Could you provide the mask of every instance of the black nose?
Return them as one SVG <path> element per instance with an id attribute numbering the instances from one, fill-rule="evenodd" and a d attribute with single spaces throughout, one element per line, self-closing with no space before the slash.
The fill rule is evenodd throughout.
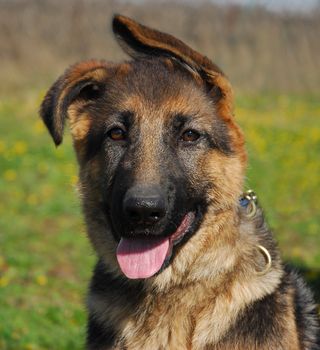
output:
<path id="1" fill-rule="evenodd" d="M 123 208 L 126 219 L 132 224 L 136 224 L 146 226 L 148 226 L 156 223 L 164 217 L 166 213 L 166 209 L 164 197 L 161 194 L 161 189 L 157 186 L 146 186 L 138 185 L 129 189 L 126 194 L 124 198 L 123 204 Z"/>

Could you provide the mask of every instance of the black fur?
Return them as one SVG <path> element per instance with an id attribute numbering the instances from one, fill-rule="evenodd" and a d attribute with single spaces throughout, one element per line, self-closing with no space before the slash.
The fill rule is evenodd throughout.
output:
<path id="1" fill-rule="evenodd" d="M 301 343 L 302 345 L 311 350 L 320 350 L 320 336 L 319 313 L 317 306 L 314 301 L 313 295 L 310 289 L 306 285 L 304 281 L 296 272 L 288 267 L 286 268 L 288 276 L 291 281 L 295 291 L 294 297 L 295 313 L 296 321 Z"/>
<path id="2" fill-rule="evenodd" d="M 116 339 L 117 334 L 116 333 L 114 329 L 110 326 L 105 326 L 101 324 L 92 316 L 90 316 L 88 321 L 87 330 L 87 344 L 90 350 L 91 349 L 105 349 L 113 345 Z"/>
<path id="3" fill-rule="evenodd" d="M 253 339 L 258 347 L 262 347 L 266 339 L 281 339 L 284 330 L 283 328 L 286 323 L 286 312 L 291 306 L 285 296 L 291 288 L 294 292 L 295 317 L 299 336 L 299 341 L 301 349 L 316 350 L 320 349 L 319 337 L 320 333 L 319 323 L 317 313 L 317 308 L 313 300 L 312 294 L 309 288 L 307 288 L 302 278 L 294 271 L 286 266 L 282 282 L 274 292 L 248 306 L 242 313 L 237 321 L 236 326 L 229 331 L 225 338 L 244 339 Z"/>
<path id="4" fill-rule="evenodd" d="M 119 296 L 120 296 L 124 303 L 129 303 L 133 307 L 137 305 L 142 299 L 144 295 L 143 283 L 142 281 L 138 281 L 134 284 L 125 277 L 116 277 L 111 273 L 107 271 L 103 262 L 99 260 L 97 264 L 96 264 L 93 276 L 90 286 L 90 294 L 97 294 L 106 297 L 110 298 L 111 301 L 113 297 L 118 300 Z"/>
<path id="5" fill-rule="evenodd" d="M 89 312 L 87 338 L 88 349 L 100 350 L 119 346 L 132 340 L 135 345 L 144 335 L 143 341 L 149 341 L 152 332 L 163 326 L 158 319 L 171 323 L 170 309 L 173 301 L 179 307 L 179 299 L 186 291 L 191 304 L 185 309 L 191 322 L 188 336 L 178 340 L 192 343 L 198 316 L 207 307 L 212 306 L 208 300 L 219 302 L 219 297 L 228 298 L 226 291 L 211 281 L 218 276 L 227 288 L 233 288 L 232 283 L 244 277 L 243 290 L 248 287 L 244 306 L 235 298 L 235 306 L 243 308 L 238 314 L 226 315 L 226 333 L 217 333 L 216 348 L 227 349 L 229 344 L 250 343 L 251 348 L 265 348 L 282 343 L 282 336 L 298 335 L 301 350 L 320 350 L 318 315 L 311 293 L 297 274 L 282 266 L 277 246 L 259 207 L 253 219 L 247 215 L 246 208 L 238 207 L 234 199 L 241 190 L 241 181 L 235 178 L 233 196 L 220 190 L 227 189 L 234 170 L 241 172 L 246 164 L 241 132 L 232 120 L 232 100 L 229 86 L 222 71 L 204 56 L 200 55 L 172 36 L 149 29 L 123 17 L 115 17 L 112 29 L 135 60 L 120 66 L 94 61 L 70 68 L 50 89 L 42 104 L 40 113 L 57 146 L 62 142 L 64 125 L 69 106 L 76 101 L 76 114 L 83 110 L 87 119 L 81 130 L 85 134 L 78 138 L 73 134 L 80 167 L 80 183 L 89 236 L 99 256 L 91 282 L 88 303 Z M 173 262 L 172 275 L 176 280 L 164 290 L 153 280 L 131 280 L 122 275 L 118 265 L 114 265 L 116 244 L 123 237 L 141 237 L 142 231 L 146 240 L 151 235 L 159 235 L 172 238 L 173 251 L 167 254 L 159 273 Z M 214 221 L 221 214 L 226 216 L 223 226 L 216 230 L 204 227 L 206 234 L 226 233 L 231 242 L 229 248 L 237 262 L 229 269 L 220 262 L 226 270 L 206 271 L 207 275 L 201 274 L 209 261 L 204 246 L 206 242 L 211 249 L 212 237 L 226 246 L 221 237 L 208 236 L 201 242 L 203 246 L 195 260 L 185 262 L 183 274 L 174 263 L 180 249 L 205 221 L 207 214 L 212 215 L 210 225 L 215 225 Z M 137 184 L 157 187 L 165 203 L 165 214 L 157 222 L 142 230 L 125 218 L 124 197 Z M 262 283 L 254 267 L 265 267 L 265 259 L 254 251 L 260 244 L 270 252 L 273 265 Z M 195 217 L 177 240 L 174 234 L 182 219 L 195 212 Z M 205 168 L 210 156 L 225 173 L 216 177 Z M 115 142 L 110 136 L 110 130 L 115 127 L 124 129 L 127 138 Z M 107 74 L 94 76 L 101 81 L 88 78 L 87 72 L 98 67 L 107 70 Z M 138 335 L 126 334 L 124 324 L 144 327 Z M 188 130 L 197 133 L 198 137 L 189 143 L 181 136 Z M 198 305 L 191 285 L 207 297 Z M 208 328 L 198 336 L 209 342 Z M 243 262 L 239 257 L 238 247 L 243 248 Z M 238 161 L 238 167 L 233 163 L 226 163 L 227 158 Z M 121 110 L 128 100 L 131 110 Z M 290 332 L 286 332 L 286 320 L 291 322 Z M 247 234 L 254 235 L 255 240 L 245 240 Z M 270 289 L 264 289 L 263 282 L 270 282 Z M 168 345 L 174 336 L 169 330 Z M 148 124 L 149 129 L 141 127 L 140 122 Z M 209 314 L 203 320 L 213 322 Z M 258 294 L 251 293 L 250 288 L 255 288 Z M 228 198 L 221 199 L 221 193 Z M 233 241 L 239 239 L 239 246 Z M 147 154 L 146 149 L 155 153 Z M 217 244 L 216 253 L 221 248 Z M 195 276 L 199 271 L 199 281 Z M 163 118 L 159 124 L 157 118 Z"/>

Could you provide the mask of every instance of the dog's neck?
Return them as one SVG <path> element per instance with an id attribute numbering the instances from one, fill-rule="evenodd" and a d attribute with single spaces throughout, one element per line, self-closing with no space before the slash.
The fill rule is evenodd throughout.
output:
<path id="1" fill-rule="evenodd" d="M 240 208 L 236 208 L 214 215 L 208 215 L 211 222 L 206 222 L 205 227 L 210 227 L 210 233 L 200 230 L 188 243 L 188 247 L 202 252 L 194 260 L 190 260 L 191 254 L 183 254 L 183 248 L 169 266 L 158 275 L 141 283 L 136 281 L 126 281 L 141 295 L 133 306 L 131 298 L 121 309 L 121 314 L 116 313 L 112 305 L 108 305 L 108 316 L 123 320 L 123 336 L 135 339 L 135 334 L 142 334 L 136 328 L 138 324 L 146 327 L 151 323 L 155 323 L 155 328 L 163 317 L 166 321 L 166 327 L 172 329 L 176 324 L 188 334 L 192 333 L 192 349 L 203 349 L 208 342 L 216 345 L 236 320 L 239 313 L 248 305 L 268 294 L 272 293 L 280 282 L 282 275 L 279 258 L 273 242 L 265 240 L 266 234 L 263 219 L 259 210 L 255 219 L 248 219 L 244 210 Z M 262 275 L 257 274 L 265 262 L 257 248 L 257 244 L 263 244 L 269 250 L 273 260 L 273 266 L 266 274 Z M 179 313 L 172 315 L 171 303 L 175 304 L 175 310 L 183 309 L 185 313 L 179 317 Z M 193 299 L 186 299 L 185 295 L 190 295 L 187 289 L 192 289 Z M 197 315 L 197 322 L 189 319 L 190 315 Z M 210 334 L 203 333 L 203 329 L 210 329 Z M 140 343 L 148 342 L 149 338 Z M 182 323 L 187 324 L 181 328 Z M 137 338 L 138 343 L 142 340 Z"/>
<path id="2" fill-rule="evenodd" d="M 217 212 L 213 216 L 211 212 L 205 218 L 205 229 L 200 228 L 196 235 L 190 238 L 188 245 L 188 254 L 184 254 L 184 247 L 182 247 L 173 261 L 161 274 L 145 281 L 145 287 L 162 294 L 175 288 L 182 288 L 192 285 L 203 284 L 212 289 L 218 288 L 226 283 L 231 286 L 233 280 L 237 280 L 240 273 L 242 281 L 256 279 L 257 274 L 265 269 L 266 261 L 258 247 L 262 245 L 270 252 L 273 264 L 270 269 L 265 275 L 261 275 L 259 279 L 266 283 L 263 287 L 263 291 L 272 290 L 278 285 L 281 277 L 279 272 L 276 277 L 274 271 L 279 271 L 280 259 L 274 241 L 270 239 L 270 235 L 262 214 L 258 207 L 255 218 L 247 218 L 246 209 L 239 206 L 223 211 Z M 190 249 L 200 252 L 202 254 L 190 254 Z M 210 226 L 210 233 L 207 232 Z"/>

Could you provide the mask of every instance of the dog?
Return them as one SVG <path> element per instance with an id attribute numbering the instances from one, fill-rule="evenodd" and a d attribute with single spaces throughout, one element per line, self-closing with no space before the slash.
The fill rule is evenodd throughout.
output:
<path id="1" fill-rule="evenodd" d="M 133 59 L 120 64 L 99 60 L 91 60 L 72 65 L 49 89 L 41 105 L 40 114 L 56 145 L 62 143 L 65 121 L 68 120 L 79 167 L 79 187 L 89 238 L 98 256 L 88 295 L 87 349 L 164 349 L 313 350 L 320 349 L 319 326 L 316 307 L 311 294 L 301 278 L 282 263 L 277 247 L 253 192 L 242 193 L 247 160 L 244 137 L 234 118 L 232 88 L 225 74 L 210 60 L 171 35 L 148 28 L 124 16 L 116 15 L 113 20 L 113 31 L 123 48 Z"/>

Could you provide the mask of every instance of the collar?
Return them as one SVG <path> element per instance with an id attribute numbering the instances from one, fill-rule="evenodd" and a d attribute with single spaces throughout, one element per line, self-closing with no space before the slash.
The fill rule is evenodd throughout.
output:
<path id="1" fill-rule="evenodd" d="M 252 218 L 256 215 L 257 209 L 257 196 L 253 190 L 248 190 L 242 194 L 239 200 L 240 206 L 244 208 L 246 211 L 246 215 L 248 218 Z M 263 270 L 261 271 L 256 271 L 257 276 L 258 275 L 264 275 L 271 269 L 272 265 L 272 259 L 271 255 L 267 249 L 263 246 L 257 243 L 256 247 L 258 251 L 262 254 L 265 260 L 266 264 Z"/>
<path id="2" fill-rule="evenodd" d="M 247 213 L 247 216 L 251 218 L 254 217 L 257 211 L 257 196 L 253 190 L 248 190 L 242 194 L 239 200 L 240 206 L 246 209 Z"/>

